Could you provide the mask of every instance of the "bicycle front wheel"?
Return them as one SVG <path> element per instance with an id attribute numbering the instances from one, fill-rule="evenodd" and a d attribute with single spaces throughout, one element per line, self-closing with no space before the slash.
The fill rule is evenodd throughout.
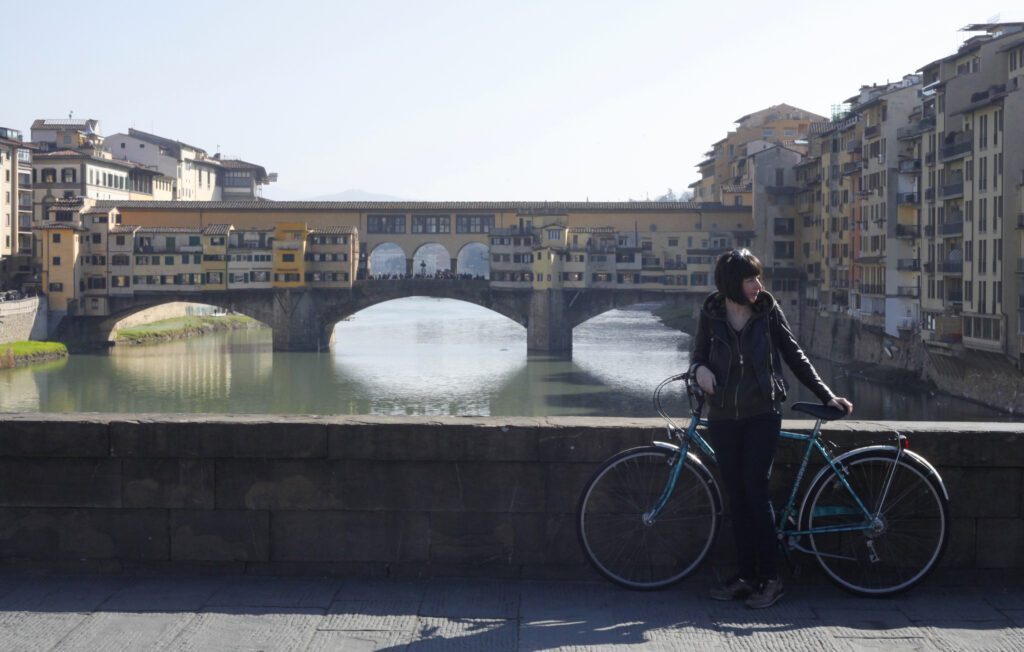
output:
<path id="1" fill-rule="evenodd" d="M 694 571 L 706 556 L 717 534 L 721 516 L 721 500 L 717 485 L 711 475 L 698 459 L 652 446 L 623 451 L 606 461 L 589 480 L 579 500 L 577 522 L 578 536 L 586 558 L 606 578 L 626 588 L 645 590 L 664 588 L 682 579 Z M 681 464 L 676 484 L 663 509 L 652 519 L 649 514 L 667 487 L 671 474 L 676 464 Z"/>
<path id="2" fill-rule="evenodd" d="M 839 586 L 855 594 L 866 596 L 887 596 L 905 591 L 924 579 L 939 562 L 948 542 L 950 529 L 949 503 L 932 471 L 909 455 L 899 456 L 887 493 L 885 489 L 897 452 L 892 449 L 857 452 L 841 462 L 849 486 L 874 518 L 867 520 L 849 491 L 834 472 L 825 473 L 808 491 L 801 512 L 801 522 L 809 534 L 810 547 L 827 576 Z"/>

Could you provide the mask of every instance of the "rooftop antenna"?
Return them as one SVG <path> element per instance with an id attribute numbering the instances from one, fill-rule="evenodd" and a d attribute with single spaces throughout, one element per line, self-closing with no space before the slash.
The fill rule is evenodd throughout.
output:
<path id="1" fill-rule="evenodd" d="M 72 119 L 73 115 L 73 110 L 70 110 L 69 113 L 69 120 Z"/>

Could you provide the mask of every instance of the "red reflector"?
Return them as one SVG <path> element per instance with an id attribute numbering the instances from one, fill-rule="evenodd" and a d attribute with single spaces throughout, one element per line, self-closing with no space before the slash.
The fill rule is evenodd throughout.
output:
<path id="1" fill-rule="evenodd" d="M 905 436 L 903 438 L 904 449 L 909 450 L 910 447 L 909 438 Z"/>

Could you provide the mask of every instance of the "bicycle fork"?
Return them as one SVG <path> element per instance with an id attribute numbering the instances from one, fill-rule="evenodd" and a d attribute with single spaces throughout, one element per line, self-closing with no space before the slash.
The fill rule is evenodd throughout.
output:
<path id="1" fill-rule="evenodd" d="M 643 513 L 642 520 L 645 526 L 652 526 L 666 505 L 674 490 L 687 453 L 687 442 L 681 447 L 668 442 L 654 441 L 654 446 L 664 449 L 672 453 L 668 459 L 668 464 L 672 467 L 666 485 L 661 494 L 650 509 Z"/>

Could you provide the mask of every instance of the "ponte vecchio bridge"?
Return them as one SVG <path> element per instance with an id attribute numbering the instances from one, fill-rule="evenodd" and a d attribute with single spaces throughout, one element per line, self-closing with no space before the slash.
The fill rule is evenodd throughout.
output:
<path id="1" fill-rule="evenodd" d="M 753 239 L 750 208 L 688 203 L 386 202 L 103 202 L 84 207 L 65 224 L 58 218 L 39 227 L 50 250 L 43 254 L 45 283 L 50 290 L 51 309 L 66 308 L 58 336 L 66 342 L 108 342 L 116 322 L 131 314 L 169 302 L 182 301 L 212 305 L 253 317 L 273 328 L 274 350 L 314 351 L 328 349 L 337 322 L 371 305 L 398 298 L 421 296 L 457 299 L 485 307 L 526 326 L 529 351 L 560 353 L 571 351 L 573 327 L 607 310 L 643 302 L 685 303 L 695 312 L 711 287 L 711 267 L 718 253 Z M 83 259 L 81 275 L 61 280 L 68 267 L 48 267 L 58 243 L 77 240 L 83 244 L 74 256 Z M 422 254 L 429 246 L 443 251 L 427 264 Z"/>

